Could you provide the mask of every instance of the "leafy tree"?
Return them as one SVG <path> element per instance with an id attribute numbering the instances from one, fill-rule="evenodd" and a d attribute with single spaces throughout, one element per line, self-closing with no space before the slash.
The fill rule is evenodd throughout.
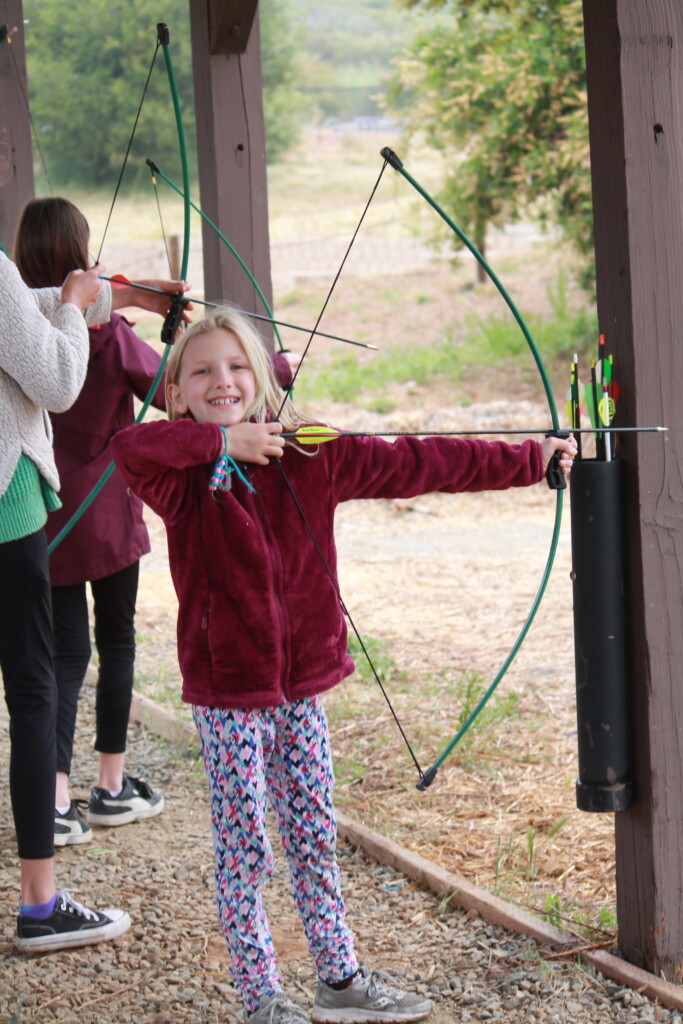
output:
<path id="1" fill-rule="evenodd" d="M 300 88 L 315 95 L 317 118 L 334 117 L 346 118 L 378 114 L 378 95 L 390 64 L 400 47 L 408 43 L 421 17 L 398 7 L 392 0 L 336 0 L 324 4 L 317 0 L 289 0 L 292 13 L 299 21 L 305 33 L 308 60 L 299 81 Z"/>
<path id="2" fill-rule="evenodd" d="M 130 0 L 89 0 L 86 13 L 82 4 L 64 4 L 55 0 L 24 0 L 30 96 L 33 120 L 53 183 L 111 184 L 121 166 L 156 43 L 156 22 L 162 19 L 151 14 L 142 19 Z M 141 177 L 149 175 L 144 162 L 150 156 L 176 176 L 178 167 L 178 145 L 174 118 L 169 100 L 169 90 L 160 53 L 143 106 L 128 166 Z M 192 109 L 192 79 L 187 0 L 164 0 L 163 17 L 169 25 L 174 68 L 184 110 Z M 193 118 L 186 117 L 188 147 L 194 152 Z"/>
<path id="3" fill-rule="evenodd" d="M 33 122 L 53 185 L 76 183 L 88 186 L 111 185 L 121 166 L 156 43 L 156 23 L 162 19 L 169 25 L 173 63 L 183 111 L 189 153 L 194 164 L 196 145 L 188 0 L 165 0 L 158 9 L 141 18 L 139 5 L 130 0 L 89 0 L 86 10 L 83 4 L 65 4 L 59 0 L 24 0 L 30 97 Z M 261 0 L 260 9 L 268 154 L 272 161 L 296 140 L 302 100 L 292 89 L 297 72 L 298 47 L 288 19 L 289 0 Z M 162 53 L 158 54 L 128 162 L 129 171 L 143 182 L 147 177 L 146 157 L 152 157 L 173 178 L 180 180 L 177 137 Z"/>
<path id="4" fill-rule="evenodd" d="M 405 6 L 439 9 L 439 29 L 423 28 L 400 58 L 386 100 L 410 131 L 422 133 L 433 148 L 453 154 L 441 198 L 463 228 L 482 246 L 487 226 L 517 218 L 532 205 L 535 214 L 561 225 L 590 268 L 593 245 L 582 13 L 580 0 L 402 0 Z"/>
<path id="5" fill-rule="evenodd" d="M 300 92 L 298 85 L 307 72 L 303 46 L 299 39 L 293 18 L 290 0 L 259 0 L 260 16 L 262 63 L 264 86 L 264 111 L 268 161 L 273 164 L 299 140 L 303 115 L 313 107 L 313 96 Z"/>

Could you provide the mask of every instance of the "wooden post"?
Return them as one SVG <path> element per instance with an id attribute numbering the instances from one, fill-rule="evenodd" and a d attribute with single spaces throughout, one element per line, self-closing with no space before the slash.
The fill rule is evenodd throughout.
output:
<path id="1" fill-rule="evenodd" d="M 194 0 L 190 5 L 201 207 L 228 238 L 255 277 L 268 302 L 272 305 L 265 142 L 259 24 L 255 0 L 233 0 L 229 5 Z M 234 257 L 208 226 L 203 225 L 205 297 L 211 301 L 227 300 L 242 308 L 263 314 L 265 310 L 256 290 Z M 258 329 L 271 347 L 274 333 L 261 321 Z M 231 16 L 226 22 L 222 8 L 228 6 Z"/>
<path id="2" fill-rule="evenodd" d="M 9 254 L 19 214 L 25 203 L 34 196 L 34 183 L 30 123 L 26 105 L 28 93 L 24 39 L 22 0 L 0 0 L 0 30 L 8 32 L 0 45 L 0 242 Z"/>
<path id="3" fill-rule="evenodd" d="M 669 426 L 668 435 L 623 435 L 618 452 L 623 462 L 627 646 L 627 679 L 631 700 L 631 750 L 635 795 L 634 806 L 616 815 L 617 908 L 619 943 L 625 958 L 675 983 L 683 982 L 683 858 L 681 854 L 683 812 L 683 400 L 683 102 L 683 6 L 679 0 L 584 0 L 589 116 L 600 328 L 615 359 L 614 377 L 623 387 L 618 408 L 618 423 Z"/>
<path id="4" fill-rule="evenodd" d="M 171 278 L 175 280 L 179 279 L 181 267 L 181 239 L 179 234 L 173 234 L 168 236 L 168 249 L 169 269 Z"/>

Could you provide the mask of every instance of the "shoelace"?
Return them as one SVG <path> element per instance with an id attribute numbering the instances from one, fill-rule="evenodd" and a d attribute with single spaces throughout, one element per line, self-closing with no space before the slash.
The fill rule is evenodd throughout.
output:
<path id="1" fill-rule="evenodd" d="M 79 903 L 69 894 L 74 890 L 63 889 L 58 894 L 58 898 L 61 910 L 68 910 L 82 916 L 87 920 L 97 920 L 97 914 Z"/>
<path id="2" fill-rule="evenodd" d="M 276 1019 L 276 1014 L 279 1011 L 284 1011 L 284 1015 L 278 1017 L 279 1024 L 306 1024 L 310 1019 L 306 1013 L 283 993 L 274 997 L 269 1008 L 267 1022 L 264 1024 L 272 1024 Z"/>
<path id="3" fill-rule="evenodd" d="M 126 782 L 129 782 L 138 795 L 139 795 L 146 799 L 150 799 L 152 797 L 153 793 L 152 787 L 145 781 L 132 776 L 124 775 L 122 785 L 122 789 L 125 789 Z"/>
<path id="4" fill-rule="evenodd" d="M 401 995 L 402 991 L 399 986 L 399 979 L 397 975 L 390 971 L 379 969 L 368 969 L 365 965 L 361 965 L 360 972 L 361 977 L 368 979 L 368 992 L 370 996 L 386 994 L 393 996 Z"/>

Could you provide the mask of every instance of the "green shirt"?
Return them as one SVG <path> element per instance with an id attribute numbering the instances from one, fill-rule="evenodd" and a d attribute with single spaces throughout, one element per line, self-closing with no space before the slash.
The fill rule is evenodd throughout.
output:
<path id="1" fill-rule="evenodd" d="M 22 453 L 9 486 L 0 499 L 0 543 L 16 540 L 36 532 L 44 526 L 47 519 L 47 513 L 61 507 L 61 503 L 56 493 L 41 476 L 35 463 L 27 456 Z"/>

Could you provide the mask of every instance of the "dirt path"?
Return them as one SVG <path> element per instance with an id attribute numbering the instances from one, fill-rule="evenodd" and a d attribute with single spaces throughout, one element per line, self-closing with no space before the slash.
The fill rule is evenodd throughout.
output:
<path id="1" fill-rule="evenodd" d="M 56 867 L 58 884 L 76 889 L 75 897 L 96 907 L 125 906 L 132 918 L 131 930 L 115 941 L 51 955 L 25 956 L 14 951 L 12 940 L 18 893 L 18 869 L 8 796 L 6 759 L 0 767 L 0 974 L 0 1024 L 241 1024 L 241 1004 L 230 981 L 226 951 L 216 918 L 207 789 L 198 761 L 135 726 L 129 730 L 128 768 L 163 789 L 167 803 L 164 813 L 148 822 L 95 831 L 92 844 L 57 850 Z M 436 1002 L 428 1024 L 483 1024 L 487 1021 L 522 1024 L 535 1020 L 550 1024 L 640 1024 L 644 1021 L 676 1022 L 681 1018 L 653 1006 L 645 997 L 561 961 L 543 961 L 534 943 L 488 925 L 475 915 L 444 909 L 438 900 L 392 869 L 376 865 L 344 842 L 339 851 L 349 921 L 356 936 L 358 954 L 373 966 L 391 967 L 405 983 L 429 995 Z M 315 975 L 291 898 L 285 865 L 276 845 L 275 871 L 265 896 L 285 989 L 303 1006 L 310 1006 L 315 992 Z M 95 777 L 93 690 L 91 673 L 82 696 L 72 781 L 75 794 L 85 798 Z M 0 710 L 0 734 L 7 749 L 7 717 Z"/>
<path id="2" fill-rule="evenodd" d="M 77 897 L 100 906 L 125 905 L 134 921 L 130 933 L 115 942 L 55 955 L 30 958 L 16 954 L 11 943 L 18 874 L 5 779 L 0 794 L 0 909 L 2 913 L 0 1024 L 120 1024 L 240 1024 L 241 1015 L 215 913 L 206 785 L 196 757 L 162 743 L 137 725 L 129 731 L 129 770 L 153 781 L 166 793 L 167 811 L 149 823 L 97 831 L 92 845 L 57 851 L 58 883 L 78 889 Z M 409 673 L 417 705 L 425 669 L 496 666 L 525 612 L 546 552 L 552 502 L 542 489 L 508 495 L 430 497 L 407 503 L 381 502 L 351 504 L 340 513 L 338 533 L 343 587 L 364 630 L 390 638 L 394 658 Z M 436 1001 L 430 1024 L 543 1021 L 547 1024 L 635 1024 L 681 1020 L 641 996 L 562 961 L 545 960 L 535 944 L 459 911 L 449 911 L 394 870 L 373 864 L 344 842 L 339 852 L 349 915 L 361 956 L 374 966 L 389 966 Z M 364 759 L 366 775 L 338 787 L 339 805 L 359 819 L 393 825 L 407 845 L 421 851 L 431 842 L 432 858 L 477 880 L 491 860 L 493 833 L 514 819 L 515 809 L 498 803 L 491 812 L 480 790 L 487 786 L 496 800 L 509 783 L 490 773 L 490 748 L 504 752 L 506 744 L 491 738 L 482 754 L 445 770 L 436 790 L 446 809 L 418 801 L 409 780 L 395 785 L 378 761 L 385 748 L 354 751 L 354 745 L 370 736 L 362 701 L 343 710 L 331 706 L 334 746 L 344 770 L 347 756 Z M 571 642 L 567 601 L 569 554 L 565 530 L 548 598 L 508 685 L 522 691 L 524 708 L 553 706 L 558 755 L 571 761 Z M 141 663 L 160 691 L 178 692 L 172 632 L 176 605 L 168 579 L 163 530 L 151 519 L 154 553 L 144 561 L 139 617 Z M 311 1005 L 316 980 L 289 893 L 285 866 L 279 855 L 267 902 L 285 987 L 303 1005 Z M 82 699 L 73 782 L 75 794 L 85 798 L 95 775 L 92 674 Z M 538 822 L 550 809 L 539 802 L 539 765 L 518 760 L 514 767 L 515 802 Z M 560 813 L 572 766 L 550 761 L 541 770 L 550 781 L 548 802 Z M 518 742 L 534 745 L 532 722 L 522 718 L 496 728 L 518 730 Z M 562 829 L 555 856 L 578 858 L 578 847 Z M 385 714 L 373 704 L 374 732 L 388 727 Z M 450 718 L 453 710 L 435 708 L 430 694 L 430 712 Z M 0 718 L 7 747 L 7 716 Z M 420 738 L 428 750 L 429 732 Z"/>

